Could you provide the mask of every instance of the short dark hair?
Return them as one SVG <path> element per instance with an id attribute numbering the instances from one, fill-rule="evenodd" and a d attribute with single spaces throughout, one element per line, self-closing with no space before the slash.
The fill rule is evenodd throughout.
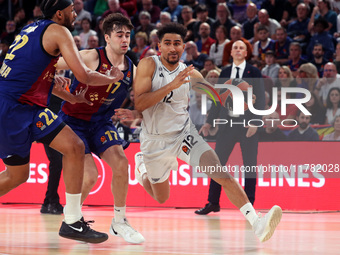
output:
<path id="1" fill-rule="evenodd" d="M 121 29 L 122 27 L 126 27 L 131 30 L 135 27 L 132 24 L 130 19 L 119 13 L 112 13 L 105 18 L 103 22 L 103 27 L 104 33 L 109 35 L 111 34 L 113 30 Z"/>
<path id="2" fill-rule="evenodd" d="M 169 33 L 172 34 L 176 34 L 180 35 L 184 43 L 184 39 L 186 35 L 187 31 L 187 29 L 181 24 L 172 22 L 170 23 L 165 25 L 160 28 L 157 32 L 158 37 L 161 42 L 165 34 Z"/>

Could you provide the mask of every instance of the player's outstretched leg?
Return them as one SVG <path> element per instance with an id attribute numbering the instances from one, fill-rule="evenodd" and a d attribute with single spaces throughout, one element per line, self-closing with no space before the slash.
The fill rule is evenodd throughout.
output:
<path id="1" fill-rule="evenodd" d="M 258 218 L 255 222 L 253 226 L 253 229 L 256 235 L 262 243 L 270 239 L 274 232 L 281 219 L 282 215 L 282 210 L 279 206 L 275 205 L 271 209 L 266 215 L 262 217 L 260 215 Z"/>
<path id="2" fill-rule="evenodd" d="M 130 243 L 137 244 L 143 243 L 145 240 L 143 236 L 136 230 L 130 225 L 126 218 L 121 222 L 116 222 L 115 219 L 113 217 L 110 229 L 110 232 L 112 235 L 121 237 L 126 241 Z"/>
<path id="3" fill-rule="evenodd" d="M 281 219 L 282 215 L 282 211 L 280 207 L 276 205 L 263 217 L 257 215 L 255 209 L 249 201 L 244 191 L 241 186 L 230 173 L 221 171 L 220 172 L 214 171 L 216 172 L 206 172 L 208 176 L 214 179 L 218 183 L 222 186 L 226 194 L 231 202 L 240 209 L 241 212 L 244 216 L 249 222 L 253 228 L 255 235 L 259 238 L 262 243 L 270 239 L 274 232 Z M 216 154 L 213 150 L 205 151 L 201 156 L 200 161 L 200 166 L 221 166 L 221 165 Z"/>
<path id="4" fill-rule="evenodd" d="M 82 217 L 80 220 L 72 224 L 66 224 L 64 220 L 59 231 L 59 235 L 62 237 L 79 241 L 91 243 L 100 243 L 105 241 L 108 239 L 108 235 L 105 233 L 98 232 L 90 228 L 89 224 L 93 222 L 94 221 L 85 221 Z"/>

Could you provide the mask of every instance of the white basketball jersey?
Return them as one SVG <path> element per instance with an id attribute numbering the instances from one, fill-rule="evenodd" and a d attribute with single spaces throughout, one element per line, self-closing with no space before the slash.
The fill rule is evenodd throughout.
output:
<path id="1" fill-rule="evenodd" d="M 187 110 L 188 106 L 190 84 L 189 82 L 182 85 L 178 88 L 172 91 L 158 103 L 147 109 L 142 112 L 143 117 L 142 126 L 142 132 L 148 134 L 159 135 L 182 131 L 189 118 L 189 114 Z M 152 56 L 152 57 L 156 64 L 152 80 L 152 86 L 151 91 L 155 91 L 172 82 L 179 73 L 187 67 L 181 61 L 175 70 L 170 71 L 162 64 L 159 56 Z"/>

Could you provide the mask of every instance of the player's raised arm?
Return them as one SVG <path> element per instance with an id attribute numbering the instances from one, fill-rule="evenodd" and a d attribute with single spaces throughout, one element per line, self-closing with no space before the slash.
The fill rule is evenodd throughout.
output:
<path id="1" fill-rule="evenodd" d="M 173 90 L 178 88 L 183 84 L 188 82 L 187 77 L 190 75 L 194 68 L 193 66 L 190 66 L 185 69 L 171 82 L 157 90 L 151 92 L 152 84 L 152 79 L 155 68 L 155 64 L 154 60 L 150 57 L 141 60 L 137 68 L 136 78 L 134 80 L 134 84 L 133 86 L 135 94 L 135 109 L 141 112 L 150 107 L 154 105 L 160 101 L 169 93 Z"/>
<path id="2" fill-rule="evenodd" d="M 93 70 L 94 70 L 97 68 L 99 59 L 97 51 L 95 49 L 92 49 L 88 50 L 83 50 L 79 51 L 81 58 L 87 67 L 88 67 Z M 63 57 L 60 57 L 57 63 L 57 65 L 56 69 L 59 70 L 65 70 L 70 69 L 70 68 Z"/>
<path id="3" fill-rule="evenodd" d="M 80 82 L 91 85 L 105 85 L 116 82 L 122 78 L 122 73 L 115 70 L 107 75 L 101 74 L 95 71 L 93 71 L 85 65 L 75 44 L 71 34 L 67 28 L 56 24 L 52 24 L 47 28 L 45 33 L 43 37 L 43 42 L 44 48 L 46 52 L 52 55 L 58 55 L 58 48 L 64 59 L 67 65 L 71 69 L 75 76 Z"/>

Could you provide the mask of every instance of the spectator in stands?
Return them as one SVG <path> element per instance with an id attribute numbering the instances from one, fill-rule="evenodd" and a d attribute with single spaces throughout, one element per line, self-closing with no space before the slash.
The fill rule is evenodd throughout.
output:
<path id="1" fill-rule="evenodd" d="M 135 33 L 141 32 L 145 32 L 149 37 L 151 32 L 151 31 L 155 29 L 156 28 L 155 24 L 152 24 L 151 21 L 151 17 L 149 13 L 145 11 L 141 11 L 139 15 L 139 20 L 141 25 L 139 26 L 135 29 Z"/>
<path id="2" fill-rule="evenodd" d="M 209 24 L 212 28 L 212 26 L 215 21 L 215 20 L 209 17 L 208 14 L 208 10 L 206 5 L 204 4 L 199 4 L 196 9 L 197 19 L 196 23 L 194 25 L 193 29 L 195 41 L 199 39 L 199 28 L 201 24 L 201 23 L 205 22 Z"/>
<path id="3" fill-rule="evenodd" d="M 215 70 L 220 73 L 221 71 L 221 69 L 216 66 L 213 58 L 209 57 L 210 58 L 205 59 L 204 64 L 204 68 L 200 71 L 203 77 L 206 77 L 209 71 L 214 70 Z"/>
<path id="4" fill-rule="evenodd" d="M 20 30 L 25 26 L 27 21 L 28 21 L 28 17 L 27 17 L 24 9 L 23 8 L 19 8 L 17 9 L 16 9 L 15 13 L 14 18 L 13 18 L 16 24 L 16 27 Z"/>
<path id="5" fill-rule="evenodd" d="M 0 41 L 0 67 L 1 67 L 7 53 L 11 44 L 7 39 L 3 39 L 1 40 Z"/>
<path id="6" fill-rule="evenodd" d="M 337 43 L 336 48 L 335 55 L 333 63 L 335 64 L 337 71 L 337 73 L 340 73 L 340 43 Z"/>
<path id="7" fill-rule="evenodd" d="M 89 36 L 88 40 L 87 44 L 88 42 L 88 48 L 86 49 L 93 49 L 99 47 L 99 41 L 98 36 L 94 35 L 90 35 L 92 36 Z"/>
<path id="8" fill-rule="evenodd" d="M 215 61 L 216 66 L 221 67 L 222 65 L 222 61 L 224 48 L 227 43 L 231 41 L 228 39 L 227 38 L 227 32 L 226 28 L 222 25 L 216 28 L 215 35 L 216 41 L 213 45 L 212 43 L 209 54 L 209 57 L 213 58 Z"/>
<path id="9" fill-rule="evenodd" d="M 311 33 L 315 32 L 312 30 L 315 28 L 314 21 L 321 17 L 325 19 L 328 23 L 328 27 L 325 31 L 329 31 L 330 35 L 333 35 L 337 30 L 337 14 L 333 11 L 331 9 L 330 1 L 328 0 L 318 0 L 317 2 L 317 6 L 314 7 L 309 24 L 308 25 L 308 31 Z"/>
<path id="10" fill-rule="evenodd" d="M 6 22 L 6 26 L 5 31 L 2 32 L 0 36 L 0 40 L 4 39 L 8 42 L 12 43 L 13 42 L 16 35 L 17 34 L 16 29 L 16 24 L 14 20 L 9 20 Z"/>
<path id="11" fill-rule="evenodd" d="M 307 46 L 308 41 L 310 37 L 310 35 L 308 31 L 308 26 L 310 19 L 308 16 L 309 11 L 309 7 L 308 5 L 304 3 L 300 3 L 297 7 L 297 19 L 289 24 L 288 27 L 287 32 L 289 37 L 290 37 L 295 41 L 300 43 L 302 48 L 305 50 Z"/>
<path id="12" fill-rule="evenodd" d="M 252 58 L 252 54 L 253 50 L 251 45 L 249 42 L 249 41 L 242 37 L 242 31 L 240 27 L 239 26 L 235 26 L 231 29 L 230 33 L 231 41 L 225 45 L 223 53 L 222 64 L 223 67 L 232 63 L 232 59 L 231 52 L 233 43 L 239 40 L 243 41 L 246 44 L 247 48 L 247 52 L 246 61 L 250 60 Z"/>
<path id="13" fill-rule="evenodd" d="M 261 6 L 261 9 L 263 9 L 267 10 L 270 16 L 270 18 L 275 19 L 278 21 L 281 21 L 283 14 L 284 9 L 284 5 L 286 1 L 278 0 L 264 0 Z"/>
<path id="14" fill-rule="evenodd" d="M 254 25 L 259 22 L 259 20 L 257 14 L 258 10 L 255 4 L 253 3 L 249 3 L 247 7 L 247 13 L 246 11 L 247 19 L 243 25 L 244 37 L 245 39 L 249 40 L 254 37 Z"/>
<path id="15" fill-rule="evenodd" d="M 184 62 L 186 65 L 190 65 L 193 64 L 193 65 L 196 69 L 200 71 L 202 68 L 203 70 L 205 60 L 208 58 L 208 55 L 198 52 L 197 45 L 192 41 L 190 41 L 186 43 L 185 52 L 186 50 L 186 58 Z"/>
<path id="16" fill-rule="evenodd" d="M 274 19 L 269 18 L 268 10 L 262 9 L 258 12 L 258 16 L 260 24 L 266 26 L 269 32 L 269 37 L 275 39 L 275 32 L 278 27 L 280 27 L 280 26 L 279 22 Z"/>
<path id="17" fill-rule="evenodd" d="M 160 19 L 160 15 L 161 9 L 156 5 L 154 5 L 152 0 L 142 0 L 142 9 L 139 11 L 145 11 L 149 13 L 151 18 L 151 23 L 156 24 L 159 19 Z M 138 12 L 134 15 L 133 19 L 136 27 L 140 25 L 139 19 L 138 17 L 139 13 Z"/>
<path id="18" fill-rule="evenodd" d="M 296 120 L 297 120 L 299 126 L 295 129 L 289 133 L 288 138 L 289 141 L 319 141 L 319 136 L 315 129 L 313 129 L 310 125 L 311 116 L 305 114 L 299 110 L 297 114 Z"/>
<path id="19" fill-rule="evenodd" d="M 158 56 L 160 53 L 158 47 L 159 39 L 157 33 L 157 29 L 153 29 L 155 30 L 152 30 L 149 37 L 149 41 L 150 45 L 146 47 L 140 57 L 140 59 L 144 58 L 146 53 L 147 53 L 149 49 L 154 49 L 157 53 Z"/>
<path id="20" fill-rule="evenodd" d="M 333 63 L 329 62 L 325 65 L 324 70 L 324 72 L 323 76 L 319 81 L 315 88 L 314 93 L 319 97 L 323 104 L 324 105 L 326 105 L 326 100 L 329 92 L 331 88 L 335 87 L 340 88 L 340 85 L 338 81 L 337 83 L 337 78 L 340 78 L 340 75 L 337 74 L 336 66 Z"/>
<path id="21" fill-rule="evenodd" d="M 103 23 L 104 19 L 103 18 L 99 18 L 98 23 L 97 21 L 97 25 L 95 29 L 95 30 L 97 33 L 97 35 L 99 39 L 99 45 L 101 46 L 105 46 L 106 44 L 105 37 L 105 33 L 103 29 Z"/>
<path id="22" fill-rule="evenodd" d="M 243 24 L 247 19 L 246 15 L 247 11 L 247 0 L 234 0 L 234 3 L 229 5 L 231 8 L 232 15 L 232 19 L 236 22 L 240 24 Z"/>
<path id="23" fill-rule="evenodd" d="M 319 77 L 322 77 L 323 75 L 324 65 L 329 61 L 325 58 L 324 57 L 324 49 L 322 44 L 318 43 L 316 43 L 313 48 L 313 49 L 312 53 L 313 57 L 310 62 L 317 68 L 317 70 Z"/>
<path id="24" fill-rule="evenodd" d="M 313 92 L 318 81 L 319 76 L 316 68 L 312 63 L 304 63 L 306 64 L 302 64 L 298 70 L 298 73 L 296 78 L 297 86 L 297 87 L 304 88 L 308 90 L 312 93 Z M 295 97 L 299 98 L 304 95 L 302 95 L 299 94 Z"/>
<path id="25" fill-rule="evenodd" d="M 288 61 L 289 53 L 289 48 L 292 41 L 293 40 L 289 37 L 287 35 L 286 29 L 282 27 L 278 28 L 277 27 L 275 34 L 276 35 L 275 52 L 277 63 L 282 64 L 286 63 Z"/>
<path id="26" fill-rule="evenodd" d="M 103 18 L 104 18 L 113 13 L 120 13 L 129 18 L 129 16 L 126 10 L 123 9 L 120 5 L 120 4 L 119 0 L 108 0 L 108 5 L 109 9 L 104 12 L 101 16 Z"/>
<path id="27" fill-rule="evenodd" d="M 138 32 L 135 36 L 136 46 L 132 48 L 132 51 L 136 53 L 136 57 L 139 59 L 141 55 L 147 46 L 148 41 L 148 37 L 146 33 L 144 32 Z"/>
<path id="28" fill-rule="evenodd" d="M 340 116 L 336 116 L 332 124 L 334 129 L 334 132 L 331 133 L 324 136 L 322 140 L 325 141 L 339 141 L 340 139 Z"/>
<path id="29" fill-rule="evenodd" d="M 173 22 L 177 22 L 181 19 L 180 18 L 182 7 L 183 6 L 179 4 L 179 0 L 168 0 L 167 3 L 168 3 L 168 7 L 167 7 L 162 10 L 171 14 L 171 21 Z"/>
<path id="30" fill-rule="evenodd" d="M 206 80 L 210 83 L 214 85 L 217 84 L 219 77 L 221 72 L 216 69 L 212 69 L 214 70 L 210 70 L 205 77 Z"/>
<path id="31" fill-rule="evenodd" d="M 263 62 L 264 64 L 265 60 L 265 53 L 268 51 L 275 51 L 275 42 L 273 39 L 269 38 L 269 32 L 267 27 L 262 25 L 260 25 L 257 29 L 257 34 L 259 41 L 258 41 L 254 44 L 253 53 L 254 58 Z"/>
<path id="32" fill-rule="evenodd" d="M 302 59 L 301 53 L 302 55 L 302 50 L 300 44 L 297 42 L 293 42 L 290 44 L 289 51 L 289 58 L 290 60 L 286 63 L 284 64 L 287 65 L 289 67 L 292 73 L 293 77 L 296 77 L 298 68 L 303 64 L 309 62 L 303 58 Z"/>
<path id="33" fill-rule="evenodd" d="M 292 21 L 296 20 L 297 16 L 297 14 L 296 9 L 301 0 L 289 0 L 285 2 L 284 10 L 283 14 L 282 19 L 280 22 L 281 26 L 283 27 L 287 27 Z"/>
<path id="34" fill-rule="evenodd" d="M 77 34 L 80 34 L 82 31 L 81 21 L 85 18 L 86 18 L 92 22 L 92 18 L 91 13 L 87 11 L 84 9 L 84 5 L 83 0 L 74 0 L 74 9 L 77 15 L 75 21 L 74 26 L 75 24 L 75 29 Z"/>
<path id="35" fill-rule="evenodd" d="M 196 21 L 197 20 L 193 18 L 193 10 L 190 6 L 186 5 L 184 6 L 183 7 L 181 13 L 181 22 L 187 29 L 187 34 L 185 38 L 185 42 L 192 40 L 194 40 L 194 35 L 193 28 Z"/>
<path id="36" fill-rule="evenodd" d="M 314 58 L 313 57 L 312 53 L 314 45 L 318 43 L 318 44 L 322 44 L 323 47 L 325 51 L 324 56 L 329 62 L 332 59 L 334 50 L 334 45 L 332 36 L 325 30 L 328 26 L 328 24 L 326 20 L 322 18 L 318 18 L 314 23 L 314 29 L 316 33 L 313 35 L 308 45 L 307 50 L 307 54 L 309 58 L 310 59 Z"/>
<path id="37" fill-rule="evenodd" d="M 74 41 L 78 49 L 78 50 L 82 50 L 83 49 L 81 45 L 81 39 L 79 35 L 74 35 L 76 36 L 73 36 Z"/>
<path id="38" fill-rule="evenodd" d="M 273 79 L 277 79 L 280 67 L 281 66 L 277 63 L 276 62 L 275 55 L 274 51 L 270 50 L 265 53 L 265 61 L 266 65 L 261 71 L 262 75 L 268 76 L 269 77 Z"/>
<path id="39" fill-rule="evenodd" d="M 183 2 L 186 2 L 187 6 L 190 6 L 188 7 L 192 8 L 193 12 L 193 18 L 196 18 L 197 17 L 196 12 L 197 11 L 195 11 L 197 7 L 197 6 L 200 4 L 198 3 L 203 1 L 191 0 L 187 0 Z"/>
<path id="40" fill-rule="evenodd" d="M 322 125 L 325 123 L 326 115 L 326 109 L 315 94 L 316 93 L 311 93 L 311 99 L 307 102 L 304 105 L 307 110 L 312 114 L 310 123 L 313 124 Z"/>
<path id="41" fill-rule="evenodd" d="M 81 39 L 81 46 L 83 49 L 87 49 L 88 47 L 88 38 L 92 35 L 97 35 L 96 31 L 92 30 L 91 27 L 91 22 L 88 18 L 84 18 L 81 22 L 82 30 L 83 30 L 79 35 Z"/>
<path id="42" fill-rule="evenodd" d="M 335 116 L 336 116 L 340 115 L 340 89 L 336 87 L 332 88 L 331 88 L 328 94 L 326 102 L 326 120 L 325 124 L 332 124 L 334 120 Z"/>
<path id="43" fill-rule="evenodd" d="M 131 17 L 136 14 L 137 10 L 137 0 L 119 0 L 121 8 L 125 10 L 127 13 L 129 17 Z"/>
<path id="44" fill-rule="evenodd" d="M 278 126 L 280 122 L 279 115 L 276 111 L 271 114 L 263 117 L 263 121 L 265 122 L 265 126 L 264 127 L 259 129 L 259 141 L 265 142 L 270 141 L 286 141 L 287 139 L 286 135 L 278 128 Z"/>
<path id="45" fill-rule="evenodd" d="M 291 70 L 286 66 L 281 66 L 278 73 L 278 78 L 276 81 L 275 86 L 278 87 L 296 87 L 296 83 L 292 74 Z"/>
<path id="46" fill-rule="evenodd" d="M 146 52 L 144 56 L 145 57 L 154 56 L 152 55 L 156 55 L 159 53 L 157 51 L 152 48 L 149 48 Z"/>
<path id="47" fill-rule="evenodd" d="M 164 25 L 170 23 L 171 23 L 171 16 L 169 12 L 161 12 L 160 16 L 160 20 L 159 21 L 156 25 L 157 28 L 159 28 Z"/>
<path id="48" fill-rule="evenodd" d="M 200 38 L 196 43 L 197 47 L 199 52 L 209 55 L 211 45 L 215 43 L 217 41 L 210 37 L 210 26 L 208 23 L 204 22 L 200 24 L 199 31 Z"/>
<path id="49" fill-rule="evenodd" d="M 230 32 L 232 28 L 233 27 L 238 24 L 237 23 L 231 19 L 231 16 L 230 11 L 226 3 L 219 3 L 216 8 L 216 20 L 212 25 L 212 38 L 213 36 L 214 38 L 216 29 L 221 25 L 223 25 L 227 30 L 227 34 L 230 35 Z"/>

